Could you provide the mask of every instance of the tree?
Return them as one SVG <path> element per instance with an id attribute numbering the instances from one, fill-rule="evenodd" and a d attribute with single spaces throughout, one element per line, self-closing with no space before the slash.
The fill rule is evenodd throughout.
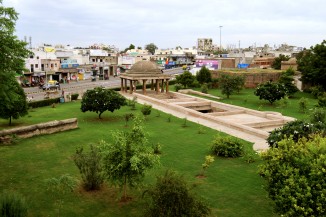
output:
<path id="1" fill-rule="evenodd" d="M 294 80 L 293 75 L 294 77 L 295 71 L 291 68 L 290 68 L 285 71 L 281 72 L 280 78 L 279 78 L 278 82 L 284 86 L 286 90 L 286 95 L 291 96 L 299 90 L 294 84 Z"/>
<path id="2" fill-rule="evenodd" d="M 185 71 L 181 74 L 176 76 L 176 83 L 178 83 L 182 85 L 183 85 L 184 88 L 186 88 L 190 86 L 194 83 L 195 79 L 195 75 L 194 77 L 189 71 Z"/>
<path id="3" fill-rule="evenodd" d="M 231 76 L 227 74 L 222 74 L 220 78 L 219 79 L 219 85 L 221 89 L 221 92 L 222 94 L 227 96 L 227 98 L 235 92 L 237 87 L 237 82 L 235 78 L 236 77 Z"/>
<path id="4" fill-rule="evenodd" d="M 154 43 L 150 43 L 150 44 L 145 45 L 145 49 L 149 51 L 153 56 L 154 54 L 156 49 L 158 49 L 158 48 Z"/>
<path id="5" fill-rule="evenodd" d="M 90 151 L 87 153 L 85 153 L 83 148 L 78 148 L 77 147 L 76 152 L 73 156 L 73 159 L 76 166 L 77 166 L 82 177 L 83 182 L 83 186 L 86 191 L 99 190 L 104 180 L 103 172 L 103 168 L 101 164 L 101 156 L 97 147 L 90 145 Z"/>
<path id="6" fill-rule="evenodd" d="M 135 49 L 135 45 L 131 44 L 130 44 L 128 48 L 125 48 L 124 52 L 128 51 L 129 50 Z"/>
<path id="7" fill-rule="evenodd" d="M 101 119 L 101 114 L 106 111 L 110 111 L 112 112 L 115 110 L 120 109 L 120 107 L 126 105 L 126 98 L 121 95 L 117 92 L 113 90 L 109 89 L 105 89 L 102 87 L 97 87 L 89 91 L 88 89 L 82 98 L 81 107 L 82 112 L 91 111 L 91 112 L 95 112 L 99 115 L 99 119 Z"/>
<path id="8" fill-rule="evenodd" d="M 287 61 L 291 58 L 288 56 L 286 56 L 282 54 L 280 54 L 279 57 L 276 57 L 273 62 L 271 66 L 273 68 L 279 70 L 281 69 L 281 62 L 283 61 Z"/>
<path id="9" fill-rule="evenodd" d="M 148 143 L 145 132 L 142 125 L 140 118 L 136 117 L 134 120 L 134 124 L 132 130 L 129 132 L 117 132 L 113 134 L 114 139 L 114 143 L 107 143 L 103 141 L 100 146 L 100 149 L 102 153 L 104 170 L 107 178 L 110 182 L 123 188 L 123 199 L 127 199 L 127 186 L 134 187 L 140 184 L 145 175 L 145 171 L 151 168 L 158 163 L 158 156 L 154 154 L 154 150 Z"/>
<path id="10" fill-rule="evenodd" d="M 24 67 L 25 63 L 25 59 L 31 54 L 29 50 L 25 48 L 26 43 L 19 40 L 17 38 L 14 34 L 15 30 L 15 25 L 18 15 L 14 9 L 15 8 L 9 8 L 2 6 L 2 0 L 0 0 L 0 46 L 0 100 L 1 98 L 0 107 L 0 118 L 9 119 L 9 124 L 11 124 L 12 118 L 17 119 L 27 114 L 27 107 L 26 96 L 23 90 L 17 81 L 15 77 L 15 73 L 22 74 Z"/>
<path id="11" fill-rule="evenodd" d="M 144 104 L 142 107 L 141 111 L 142 113 L 145 117 L 151 114 L 152 105 Z"/>
<path id="12" fill-rule="evenodd" d="M 326 166 L 325 162 L 326 150 L 326 137 L 315 136 L 308 141 L 305 139 L 301 139 L 297 142 L 290 139 L 287 139 L 280 141 L 277 148 L 271 148 L 261 154 L 263 161 L 263 163 L 260 168 L 260 174 L 266 181 L 266 186 L 265 186 L 270 198 L 275 202 L 277 212 L 283 216 L 295 217 L 296 216 L 326 216 L 326 199 L 325 195 L 326 183 L 325 174 L 326 176 Z"/>
<path id="13" fill-rule="evenodd" d="M 191 192 L 189 185 L 182 176 L 178 175 L 172 171 L 166 171 L 163 176 L 158 176 L 155 186 L 150 188 L 144 192 L 143 196 L 149 195 L 149 203 L 146 210 L 144 216 L 149 217 L 202 217 L 210 215 L 210 209 L 206 203 L 196 195 Z"/>
<path id="14" fill-rule="evenodd" d="M 282 99 L 284 96 L 285 98 L 286 92 L 285 87 L 281 84 L 280 83 L 268 81 L 268 82 L 263 83 L 258 85 L 254 93 L 257 96 L 259 96 L 260 100 L 265 100 L 269 101 L 271 105 L 276 101 Z"/>
<path id="15" fill-rule="evenodd" d="M 315 46 L 310 48 L 310 50 L 305 50 L 300 52 L 297 57 L 298 71 L 302 72 L 302 81 L 305 83 L 309 83 L 313 85 L 313 86 L 318 85 L 322 85 L 325 90 L 326 88 L 326 40 L 322 40 L 324 41 L 320 44 L 315 45 Z"/>
<path id="16" fill-rule="evenodd" d="M 212 77 L 209 69 L 204 66 L 197 72 L 196 77 L 197 81 L 201 84 L 206 83 L 208 83 L 212 81 Z"/>

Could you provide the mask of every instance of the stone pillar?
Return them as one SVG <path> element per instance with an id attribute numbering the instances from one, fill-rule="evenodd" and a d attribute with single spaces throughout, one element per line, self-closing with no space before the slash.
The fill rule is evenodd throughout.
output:
<path id="1" fill-rule="evenodd" d="M 121 92 L 125 91 L 124 90 L 124 82 L 122 77 L 121 79 Z"/>
<path id="2" fill-rule="evenodd" d="M 146 92 L 146 83 L 147 79 L 143 79 L 142 82 L 143 80 L 143 93 L 145 96 Z"/>
<path id="3" fill-rule="evenodd" d="M 162 79 L 161 82 L 161 91 L 163 94 L 164 90 L 164 79 Z"/>
<path id="4" fill-rule="evenodd" d="M 156 94 L 160 93 L 159 92 L 159 79 L 156 79 Z"/>
<path id="5" fill-rule="evenodd" d="M 124 87 L 124 91 L 127 92 L 128 87 L 127 83 L 127 79 L 124 79 L 125 84 Z"/>
<path id="6" fill-rule="evenodd" d="M 151 79 L 151 90 L 154 90 L 154 79 Z"/>
<path id="7" fill-rule="evenodd" d="M 130 80 L 130 94 L 132 94 L 134 90 L 132 89 L 134 89 L 133 84 L 134 83 L 133 80 Z"/>
<path id="8" fill-rule="evenodd" d="M 166 79 L 166 93 L 170 92 L 169 91 L 169 79 Z"/>

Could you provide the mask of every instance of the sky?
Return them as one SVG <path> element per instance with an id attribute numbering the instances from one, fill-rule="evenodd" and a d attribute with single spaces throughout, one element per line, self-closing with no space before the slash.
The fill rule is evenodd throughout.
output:
<path id="1" fill-rule="evenodd" d="M 44 43 L 54 45 L 58 44 L 82 47 L 87 47 L 94 44 L 100 44 L 113 45 L 124 51 L 131 43 L 137 47 L 143 47 L 152 42 L 159 48 L 164 49 L 177 47 L 188 48 L 196 46 L 198 38 L 213 38 L 213 44 L 219 45 L 221 42 L 222 47 L 238 47 L 245 48 L 251 46 L 263 46 L 267 44 L 272 47 L 284 44 L 309 48 L 326 40 L 326 0 L 320 0 L 205 0 L 76 0 L 3 0 L 3 6 L 8 7 L 14 7 L 19 14 L 19 18 L 16 24 L 16 35 L 21 39 L 32 37 L 32 45 L 36 46 Z"/>

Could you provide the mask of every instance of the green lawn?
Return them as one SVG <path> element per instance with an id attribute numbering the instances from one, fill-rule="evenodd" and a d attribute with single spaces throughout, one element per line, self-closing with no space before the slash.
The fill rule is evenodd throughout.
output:
<path id="1" fill-rule="evenodd" d="M 254 89 L 244 89 L 239 92 L 241 93 L 236 93 L 233 95 L 231 95 L 228 100 L 225 95 L 222 95 L 220 89 L 208 89 L 208 93 L 212 95 L 221 97 L 221 100 L 217 100 L 213 98 L 208 99 L 225 103 L 244 107 L 256 110 L 267 111 L 272 111 L 279 112 L 283 115 L 293 117 L 297 119 L 303 120 L 309 118 L 309 114 L 311 110 L 317 103 L 317 99 L 313 98 L 312 94 L 301 92 L 297 92 L 293 97 L 286 100 L 282 99 L 273 103 L 273 106 L 267 101 L 258 99 L 260 98 L 254 95 Z M 300 112 L 299 107 L 299 102 L 301 98 L 306 98 L 308 101 L 308 109 L 306 113 Z M 195 90 L 200 91 L 200 88 L 196 88 Z"/>
<path id="2" fill-rule="evenodd" d="M 123 114 L 132 112 L 129 107 L 124 107 L 120 110 L 113 113 L 106 112 L 102 115 L 103 119 L 99 121 L 97 113 L 81 113 L 80 108 L 80 101 L 58 104 L 56 108 L 49 107 L 34 109 L 26 117 L 13 121 L 15 127 L 49 121 L 77 117 L 79 128 L 74 130 L 48 135 L 39 136 L 18 141 L 16 145 L 0 146 L 0 188 L 19 192 L 25 196 L 29 205 L 29 215 L 34 217 L 57 216 L 55 199 L 51 193 L 46 190 L 45 179 L 68 174 L 80 180 L 79 173 L 71 158 L 77 147 L 82 146 L 86 147 L 90 144 L 96 144 L 100 140 L 112 141 L 111 132 L 117 130 L 128 130 L 123 119 Z M 150 144 L 159 142 L 162 146 L 161 165 L 148 172 L 144 185 L 154 184 L 156 174 L 162 174 L 167 168 L 171 168 L 184 175 L 189 182 L 198 185 L 194 190 L 209 202 L 213 210 L 212 216 L 234 217 L 243 216 L 262 216 L 266 217 L 274 216 L 272 202 L 268 199 L 267 194 L 263 189 L 263 181 L 256 172 L 261 160 L 251 164 L 245 163 L 243 158 L 233 159 L 216 158 L 212 165 L 208 168 L 205 179 L 196 178 L 206 155 L 209 154 L 209 144 L 215 135 L 221 133 L 205 127 L 205 134 L 198 134 L 199 124 L 188 122 L 186 127 L 182 127 L 184 120 L 171 116 L 171 122 L 167 121 L 170 115 L 154 110 L 147 119 L 145 126 Z M 134 200 L 126 204 L 121 204 L 117 199 L 118 189 L 106 184 L 101 191 L 86 193 L 79 187 L 72 192 L 62 196 L 64 203 L 60 211 L 60 216 L 74 217 L 111 216 L 109 217 L 142 216 L 142 212 L 145 207 L 145 201 L 140 197 L 145 187 L 129 191 Z M 8 120 L 0 120 L 0 130 L 8 128 Z M 246 142 L 246 150 L 252 150 L 252 144 Z M 138 104 L 138 109 L 134 112 L 140 115 L 140 109 Z M 238 96 L 231 96 L 232 101 Z M 242 92 L 242 98 L 246 92 Z"/>

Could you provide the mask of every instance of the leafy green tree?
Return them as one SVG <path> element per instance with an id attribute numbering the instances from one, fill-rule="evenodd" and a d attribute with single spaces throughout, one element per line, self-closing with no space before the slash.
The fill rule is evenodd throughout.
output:
<path id="1" fill-rule="evenodd" d="M 113 135 L 114 139 L 114 143 L 107 143 L 103 141 L 100 146 L 101 151 L 103 155 L 103 160 L 104 170 L 106 174 L 107 179 L 114 184 L 120 186 L 123 190 L 123 199 L 127 199 L 127 186 L 132 187 L 139 185 L 142 181 L 145 175 L 146 170 L 151 168 L 158 163 L 158 156 L 154 154 L 154 150 L 148 143 L 145 132 L 142 125 L 140 118 L 136 117 L 134 120 L 134 126 L 130 132 L 117 132 Z"/>
<path id="2" fill-rule="evenodd" d="M 87 90 L 85 94 L 83 95 L 81 105 L 81 111 L 84 112 L 88 111 L 95 112 L 98 114 L 100 119 L 101 119 L 101 114 L 106 111 L 110 111 L 112 112 L 127 104 L 126 98 L 121 95 L 117 92 L 113 90 L 109 89 L 105 89 L 102 87 L 97 87 L 91 90 Z"/>
<path id="3" fill-rule="evenodd" d="M 15 29 L 15 24 L 18 18 L 18 15 L 14 9 L 2 6 L 2 0 L 0 0 L 0 64 L 0 111 L 0 118 L 9 119 L 9 125 L 12 119 L 17 119 L 27 114 L 27 107 L 26 96 L 23 90 L 17 81 L 15 77 L 15 73 L 22 74 L 24 67 L 25 63 L 25 59 L 31 54 L 29 50 L 25 48 L 26 43 L 21 41 L 14 35 Z"/>
<path id="4" fill-rule="evenodd" d="M 273 62 L 271 66 L 273 68 L 279 70 L 281 69 L 281 62 L 283 61 L 287 61 L 291 58 L 288 56 L 286 56 L 282 54 L 280 54 L 279 57 L 276 57 Z"/>
<path id="5" fill-rule="evenodd" d="M 284 86 L 282 84 L 275 82 L 268 81 L 268 82 L 263 83 L 258 85 L 254 93 L 257 97 L 258 95 L 260 100 L 265 100 L 269 101 L 271 105 L 276 101 L 282 99 L 286 94 L 286 90 Z"/>
<path id="6" fill-rule="evenodd" d="M 265 186 L 270 198 L 275 202 L 277 212 L 283 216 L 295 217 L 298 216 L 326 216 L 326 198 L 325 194 L 326 184 L 325 174 L 326 168 L 325 162 L 326 150 L 326 138 L 319 136 L 314 136 L 308 141 L 305 139 L 300 139 L 297 143 L 291 139 L 285 139 L 279 142 L 277 148 L 271 148 L 261 154 L 263 161 L 263 163 L 260 168 L 260 174 L 266 181 L 266 186 Z"/>
<path id="7" fill-rule="evenodd" d="M 317 85 L 321 85 L 325 90 L 326 88 L 326 40 L 323 40 L 323 42 L 314 46 L 311 47 L 310 50 L 305 50 L 299 53 L 297 57 L 298 71 L 302 72 L 302 81 L 305 83 L 309 83 L 313 85 L 313 86 Z"/>
<path id="8" fill-rule="evenodd" d="M 281 74 L 278 82 L 284 86 L 286 90 L 286 95 L 291 97 L 292 96 L 299 90 L 294 84 L 294 80 L 293 76 L 295 75 L 295 71 L 291 68 L 290 68 L 285 71 L 281 72 Z"/>
<path id="9" fill-rule="evenodd" d="M 125 48 L 124 52 L 125 52 L 129 50 L 135 49 L 135 45 L 131 44 L 130 43 L 129 47 Z"/>
<path id="10" fill-rule="evenodd" d="M 237 89 L 237 82 L 234 76 L 231 76 L 227 74 L 222 74 L 218 81 L 219 83 L 219 87 L 221 88 L 221 92 L 222 94 L 227 96 L 227 98 L 234 93 Z"/>
<path id="11" fill-rule="evenodd" d="M 166 171 L 163 176 L 158 176 L 155 186 L 153 186 L 144 192 L 143 196 L 149 195 L 149 203 L 145 211 L 145 217 L 201 217 L 208 216 L 211 212 L 209 207 L 203 200 L 193 193 L 192 194 L 191 189 L 185 179 L 181 176 L 172 171 Z"/>
<path id="12" fill-rule="evenodd" d="M 187 88 L 193 84 L 195 80 L 195 76 L 193 76 L 189 71 L 185 71 L 181 74 L 176 76 L 176 83 L 178 83 L 182 85 L 183 85 L 184 88 Z"/>
<path id="13" fill-rule="evenodd" d="M 90 151 L 87 153 L 85 153 L 83 148 L 81 147 L 76 149 L 76 153 L 73 155 L 73 159 L 76 166 L 77 166 L 82 177 L 83 182 L 83 186 L 86 191 L 99 190 L 104 180 L 103 169 L 101 162 L 101 156 L 97 147 L 90 145 Z"/>
<path id="14" fill-rule="evenodd" d="M 245 76 L 241 75 L 235 75 L 237 76 L 233 76 L 234 78 L 235 86 L 235 90 L 238 94 L 244 87 L 245 83 Z"/>
<path id="15" fill-rule="evenodd" d="M 141 111 L 142 113 L 145 117 L 151 114 L 152 105 L 144 104 L 142 107 Z"/>
<path id="16" fill-rule="evenodd" d="M 145 45 L 145 49 L 149 51 L 153 56 L 154 54 L 156 49 L 158 49 L 158 48 L 154 43 L 150 43 L 150 44 Z"/>
<path id="17" fill-rule="evenodd" d="M 210 70 L 204 66 L 197 72 L 196 77 L 197 81 L 201 84 L 206 83 L 208 83 L 212 81 L 212 78 Z"/>

